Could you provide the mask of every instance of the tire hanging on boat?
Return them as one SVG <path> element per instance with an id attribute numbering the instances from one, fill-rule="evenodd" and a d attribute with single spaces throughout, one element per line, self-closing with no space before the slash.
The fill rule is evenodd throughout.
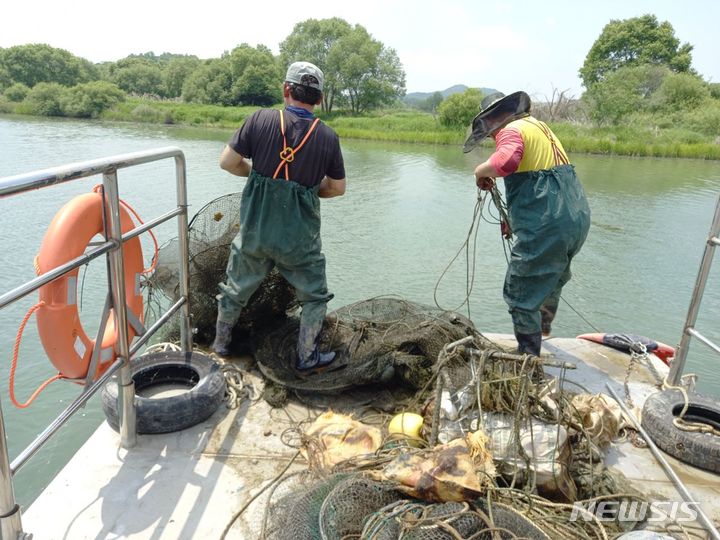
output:
<path id="1" fill-rule="evenodd" d="M 77 281 L 79 267 L 41 287 L 39 291 L 40 302 L 37 312 L 37 325 L 42 344 L 50 360 L 63 377 L 71 379 L 84 379 L 88 376 L 94 380 L 112 364 L 117 356 L 116 348 L 118 337 L 114 317 L 111 311 L 101 343 L 100 361 L 94 374 L 88 374 L 92 354 L 96 344 L 83 329 L 77 305 Z M 50 271 L 82 255 L 93 238 L 103 233 L 103 198 L 100 193 L 94 192 L 76 197 L 62 207 L 54 217 L 47 230 L 35 261 L 36 274 L 40 275 Z M 125 290 L 125 302 L 137 319 L 143 321 L 143 297 L 139 282 L 143 271 L 143 256 L 139 237 L 135 237 L 123 243 Z M 121 205 L 120 210 L 121 229 L 123 233 L 133 230 L 134 224 L 128 211 Z M 130 323 L 127 328 L 129 341 L 137 334 Z"/>
<path id="2" fill-rule="evenodd" d="M 132 378 L 135 385 L 135 398 L 137 421 L 137 434 L 152 434 L 172 432 L 188 428 L 210 417 L 223 401 L 226 388 L 225 380 L 218 363 L 207 356 L 198 352 L 187 353 L 180 351 L 168 351 L 147 354 L 133 359 L 131 363 Z M 110 379 L 101 392 L 103 410 L 110 426 L 115 430 L 119 430 L 118 397 L 118 374 Z M 164 397 L 146 397 L 138 393 L 146 394 L 153 389 L 172 387 L 174 392 Z"/>
<path id="3" fill-rule="evenodd" d="M 665 452 L 681 461 L 706 470 L 720 473 L 720 436 L 698 430 L 696 426 L 703 425 L 716 431 L 720 430 L 720 402 L 710 397 L 695 393 L 687 392 L 687 410 L 682 419 L 693 423 L 690 428 L 696 431 L 677 428 L 675 421 L 685 407 L 686 401 L 684 394 L 679 390 L 669 389 L 650 395 L 646 400 L 642 411 L 641 424 L 651 437 L 657 446 Z"/>

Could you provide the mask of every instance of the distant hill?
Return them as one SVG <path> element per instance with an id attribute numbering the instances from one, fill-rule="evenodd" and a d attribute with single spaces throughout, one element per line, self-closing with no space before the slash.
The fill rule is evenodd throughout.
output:
<path id="1" fill-rule="evenodd" d="M 404 103 L 410 106 L 418 106 L 436 92 L 413 92 L 406 94 L 402 100 Z M 469 87 L 465 85 L 459 84 L 450 87 L 444 90 L 440 91 L 444 98 L 456 93 L 461 93 L 468 89 Z M 498 90 L 491 88 L 482 87 L 477 89 L 479 90 L 485 95 L 496 92 Z"/>

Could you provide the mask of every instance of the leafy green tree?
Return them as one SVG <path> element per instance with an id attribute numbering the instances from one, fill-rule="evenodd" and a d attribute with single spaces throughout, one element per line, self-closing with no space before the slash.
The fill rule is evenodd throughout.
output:
<path id="1" fill-rule="evenodd" d="M 81 118 L 96 118 L 104 111 L 118 103 L 125 100 L 126 94 L 116 85 L 106 81 L 95 81 L 78 85 L 68 89 L 60 96 L 60 103 L 62 111 L 65 116 Z"/>
<path id="2" fill-rule="evenodd" d="M 24 100 L 29 92 L 30 89 L 25 85 L 21 83 L 14 83 L 5 90 L 3 94 L 9 101 L 14 102 L 20 102 Z"/>
<path id="3" fill-rule="evenodd" d="M 336 70 L 338 66 L 329 67 L 328 56 L 337 41 L 352 30 L 352 26 L 340 17 L 322 20 L 310 19 L 296 24 L 292 32 L 280 45 L 280 54 L 281 66 L 285 68 L 290 64 L 296 61 L 307 61 L 313 63 L 322 69 L 325 75 L 323 110 L 331 112 L 340 91 L 338 87 L 337 74 Z"/>
<path id="4" fill-rule="evenodd" d="M 371 72 L 370 77 L 365 84 L 360 85 L 360 104 L 363 110 L 394 104 L 405 95 L 405 72 L 395 50 L 391 48 L 387 48 L 383 45 L 378 56 L 376 65 Z"/>
<path id="5" fill-rule="evenodd" d="M 604 28 L 601 34 L 591 48 L 579 73 L 587 90 L 620 68 L 645 64 L 665 65 L 674 72 L 687 72 L 691 70 L 691 52 L 693 47 L 686 43 L 681 45 L 679 40 L 675 37 L 672 25 L 668 22 L 659 23 L 655 15 L 649 15 L 622 20 L 611 20 Z"/>
<path id="6" fill-rule="evenodd" d="M 431 95 L 420 103 L 419 107 L 420 109 L 428 112 L 435 113 L 440 105 L 443 101 L 444 97 L 441 92 L 437 91 Z"/>
<path id="7" fill-rule="evenodd" d="M 720 99 L 720 83 L 710 83 L 709 82 L 708 87 L 710 94 L 713 99 Z"/>
<path id="8" fill-rule="evenodd" d="M 328 53 L 328 66 L 336 75 L 337 85 L 354 114 L 391 103 L 404 93 L 405 75 L 399 60 L 394 50 L 385 48 L 381 42 L 374 40 L 362 26 L 356 25 L 350 32 L 339 38 Z"/>
<path id="9" fill-rule="evenodd" d="M 188 76 L 183 86 L 182 97 L 184 101 L 207 104 L 232 105 L 232 76 L 230 64 L 226 58 L 208 60 L 195 71 Z"/>
<path id="10" fill-rule="evenodd" d="M 41 116 L 63 116 L 63 111 L 61 103 L 64 94 L 68 88 L 57 83 L 53 83 L 39 82 L 31 89 L 23 103 L 23 109 L 30 114 Z"/>
<path id="11" fill-rule="evenodd" d="M 707 136 L 714 137 L 716 141 L 720 139 L 720 101 L 716 100 L 711 100 L 702 107 L 681 111 L 679 114 L 682 118 L 683 125 L 695 132 L 703 134 Z"/>
<path id="12" fill-rule="evenodd" d="M 202 63 L 196 56 L 180 56 L 169 60 L 163 69 L 162 73 L 164 92 L 165 97 L 175 98 L 182 95 L 183 86 L 186 80 Z"/>
<path id="13" fill-rule="evenodd" d="M 110 81 L 126 92 L 133 94 L 142 95 L 146 94 L 160 96 L 164 96 L 164 86 L 161 68 L 157 63 L 145 58 L 130 57 L 119 61 L 110 68 Z"/>
<path id="14" fill-rule="evenodd" d="M 677 110 L 685 110 L 697 108 L 704 102 L 710 98 L 710 91 L 707 84 L 699 77 L 688 73 L 670 73 L 663 81 L 657 92 L 654 100 L 660 110 L 671 112 Z"/>
<path id="15" fill-rule="evenodd" d="M 618 124 L 623 118 L 632 113 L 645 111 L 651 109 L 653 101 L 652 97 L 658 90 L 667 76 L 671 73 L 667 67 L 659 65 L 646 65 L 623 67 L 609 74 L 602 81 L 592 85 L 583 96 L 583 101 L 587 104 L 589 117 L 599 124 Z"/>
<path id="16" fill-rule="evenodd" d="M 256 49 L 247 44 L 242 44 L 234 49 L 231 53 L 223 58 L 228 64 L 232 79 L 230 105 L 254 105 L 267 106 L 282 101 L 281 84 L 283 75 L 275 58 L 269 48 L 263 45 L 258 45 Z"/>
<path id="17" fill-rule="evenodd" d="M 103 80 L 110 81 L 111 76 L 111 72 L 114 68 L 115 64 L 116 63 L 107 61 L 95 64 L 95 68 L 98 74 L 98 79 Z"/>
<path id="18" fill-rule="evenodd" d="M 322 20 L 311 19 L 297 24 L 291 34 L 280 46 L 282 62 L 286 65 L 294 61 L 303 60 L 312 62 L 322 69 L 325 76 L 323 110 L 330 112 L 338 100 L 344 102 L 356 113 L 392 103 L 405 92 L 405 74 L 395 51 L 372 38 L 365 28 L 360 25 L 352 26 L 341 18 Z"/>
<path id="19" fill-rule="evenodd" d="M 463 92 L 450 95 L 438 106 L 438 117 L 441 124 L 450 127 L 464 127 L 468 126 L 479 111 L 483 95 L 481 91 L 475 88 L 469 88 Z"/>
<path id="20" fill-rule="evenodd" d="M 31 88 L 41 82 L 52 82 L 67 86 L 97 80 L 99 76 L 97 70 L 89 61 L 75 56 L 65 50 L 51 47 L 45 44 L 29 44 L 0 49 L 0 72 L 4 72 L 11 81 L 23 84 Z"/>
<path id="21" fill-rule="evenodd" d="M 13 84 L 13 82 L 7 69 L 3 67 L 0 62 L 0 91 L 3 91 L 9 87 Z M 2 55 L 2 50 L 0 47 L 0 58 Z"/>

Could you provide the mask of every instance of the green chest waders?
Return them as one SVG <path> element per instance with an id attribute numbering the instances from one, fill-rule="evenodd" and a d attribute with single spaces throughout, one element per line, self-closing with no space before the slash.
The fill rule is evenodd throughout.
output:
<path id="1" fill-rule="evenodd" d="M 503 291 L 505 300 L 508 305 L 520 351 L 538 355 L 540 351 L 541 332 L 544 327 L 549 334 L 550 324 L 556 312 L 562 288 L 571 277 L 570 264 L 572 259 L 578 252 L 586 239 L 590 224 L 590 211 L 584 192 L 571 164 L 562 163 L 550 169 L 518 173 L 507 176 L 505 182 L 509 221 L 516 238 L 512 249 Z"/>
<path id="2" fill-rule="evenodd" d="M 288 180 L 289 168 L 295 154 L 302 148 L 318 123 L 317 118 L 299 145 L 294 149 L 284 145 L 274 178 L 264 176 L 253 170 L 243 191 L 241 201 L 241 232 L 232 242 L 227 269 L 227 281 L 220 285 L 219 320 L 234 324 L 243 308 L 269 271 L 275 267 L 294 288 L 302 308 L 296 369 L 312 369 L 332 361 L 334 353 L 320 354 L 317 350 L 317 342 L 326 313 L 327 302 L 332 298 L 327 289 L 325 270 L 325 258 L 321 251 L 319 186 L 309 188 Z M 280 110 L 281 131 L 285 142 L 284 118 Z M 286 179 L 276 178 L 283 171 Z"/>

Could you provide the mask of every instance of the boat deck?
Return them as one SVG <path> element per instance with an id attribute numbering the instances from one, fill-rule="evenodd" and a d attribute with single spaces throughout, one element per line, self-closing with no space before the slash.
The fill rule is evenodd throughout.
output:
<path id="1" fill-rule="evenodd" d="M 284 409 L 273 409 L 263 400 L 252 402 L 245 398 L 236 410 L 223 406 L 207 421 L 181 432 L 158 435 L 139 435 L 137 447 L 127 450 L 119 448 L 119 435 L 104 422 L 22 516 L 23 527 L 35 540 L 132 538 L 137 539 L 218 539 L 236 514 L 270 481 L 286 468 L 297 452 L 281 440 L 285 428 L 315 413 L 301 404 L 291 403 Z M 551 338 L 542 343 L 544 352 L 578 366 L 566 376 L 592 392 L 606 392 L 605 383 L 610 381 L 620 396 L 624 394 L 623 385 L 629 356 L 598 344 L 570 338 Z M 680 497 L 648 450 L 637 448 L 626 441 L 612 446 L 607 455 L 607 463 L 643 493 L 659 498 L 680 501 Z M 720 521 L 720 484 L 718 476 L 683 464 L 668 456 L 671 463 L 704 510 L 716 522 Z M 233 523 L 226 539 L 253 539 L 259 537 L 266 503 L 271 490 L 266 490 Z M 638 406 L 653 389 L 653 381 L 647 369 L 639 367 L 633 373 L 630 384 L 632 398 Z M 299 458 L 289 470 L 302 470 L 307 465 Z M 247 378 L 261 385 L 257 374 L 251 371 Z M 492 339 L 512 341 L 509 336 L 493 335 Z"/>

